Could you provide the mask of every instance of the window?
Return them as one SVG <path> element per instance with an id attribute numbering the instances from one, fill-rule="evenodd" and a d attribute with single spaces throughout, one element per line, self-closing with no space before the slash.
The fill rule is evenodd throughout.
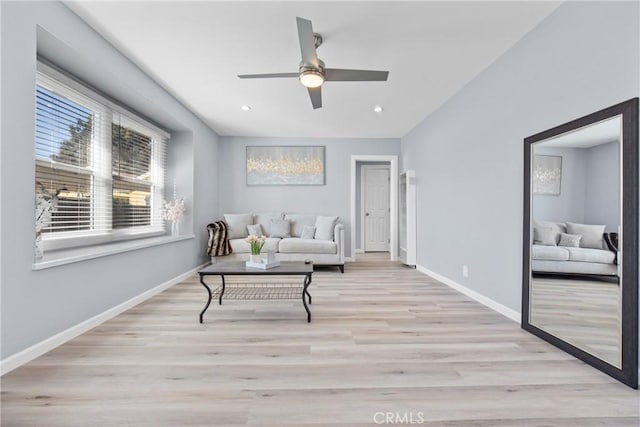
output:
<path id="1" fill-rule="evenodd" d="M 42 230 L 45 251 L 49 250 L 105 243 L 113 241 L 159 235 L 165 232 L 161 211 L 164 188 L 166 146 L 169 135 L 141 118 L 106 99 L 97 93 L 44 64 L 39 62 L 36 85 L 35 193 L 56 198 L 57 204 L 48 223 Z"/>

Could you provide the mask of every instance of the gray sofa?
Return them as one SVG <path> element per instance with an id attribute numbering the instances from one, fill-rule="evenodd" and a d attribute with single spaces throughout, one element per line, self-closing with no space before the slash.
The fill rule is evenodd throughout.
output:
<path id="1" fill-rule="evenodd" d="M 531 248 L 531 268 L 533 273 L 578 274 L 593 275 L 619 276 L 616 253 L 609 249 L 602 238 L 604 226 L 567 223 L 561 223 L 545 221 L 534 221 L 534 243 Z M 574 236 L 579 236 L 579 246 L 563 246 L 561 240 L 563 234 Z"/>
<path id="2" fill-rule="evenodd" d="M 249 234 L 249 226 L 260 225 L 261 233 L 267 237 L 262 253 L 273 252 L 278 261 L 301 261 L 310 260 L 316 265 L 339 267 L 340 271 L 344 273 L 345 253 L 345 233 L 343 224 L 337 222 L 338 216 L 324 216 L 301 214 L 286 214 L 282 212 L 266 213 L 225 214 L 224 219 L 227 225 L 229 241 L 232 249 L 232 254 L 222 257 L 212 257 L 212 263 L 224 260 L 248 260 L 250 255 L 250 245 L 246 240 Z"/>

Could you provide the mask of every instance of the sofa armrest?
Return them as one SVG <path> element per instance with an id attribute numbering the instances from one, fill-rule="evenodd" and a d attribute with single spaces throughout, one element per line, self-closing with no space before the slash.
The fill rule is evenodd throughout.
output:
<path id="1" fill-rule="evenodd" d="M 339 262 L 344 265 L 345 259 L 345 232 L 344 225 L 340 223 L 335 225 L 334 232 L 334 240 L 337 246 L 337 252 L 339 256 Z"/>

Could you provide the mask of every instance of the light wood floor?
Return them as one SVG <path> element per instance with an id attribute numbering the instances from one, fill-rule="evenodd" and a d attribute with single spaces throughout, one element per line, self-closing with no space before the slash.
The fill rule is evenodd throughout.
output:
<path id="1" fill-rule="evenodd" d="M 637 427 L 640 422 L 638 393 L 520 329 L 519 325 L 420 273 L 375 255 L 347 267 L 344 275 L 333 269 L 316 272 L 311 287 L 313 321 L 308 325 L 300 301 L 228 301 L 210 308 L 202 325 L 197 320 L 206 294 L 195 276 L 3 377 L 2 380 L 2 426 L 259 426 L 374 426 L 377 412 L 395 412 L 422 425 L 475 427 L 594 426 Z"/>
<path id="2" fill-rule="evenodd" d="M 531 282 L 531 303 L 530 323 L 600 358 L 617 367 L 621 367 L 621 289 L 618 283 L 603 281 L 572 278 L 534 277 Z"/>

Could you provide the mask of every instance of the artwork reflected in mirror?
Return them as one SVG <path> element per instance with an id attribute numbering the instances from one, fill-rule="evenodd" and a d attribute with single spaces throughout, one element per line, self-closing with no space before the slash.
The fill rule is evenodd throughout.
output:
<path id="1" fill-rule="evenodd" d="M 633 388 L 638 388 L 638 161 L 638 97 L 538 133 L 525 139 L 524 161 L 523 272 L 522 328 L 532 333 Z"/>
<path id="2" fill-rule="evenodd" d="M 532 205 L 533 241 L 531 256 L 530 323 L 596 356 L 617 367 L 621 367 L 621 303 L 618 237 L 621 222 L 620 213 L 620 155 L 621 117 L 620 116 L 534 144 L 532 177 L 533 187 Z"/>

